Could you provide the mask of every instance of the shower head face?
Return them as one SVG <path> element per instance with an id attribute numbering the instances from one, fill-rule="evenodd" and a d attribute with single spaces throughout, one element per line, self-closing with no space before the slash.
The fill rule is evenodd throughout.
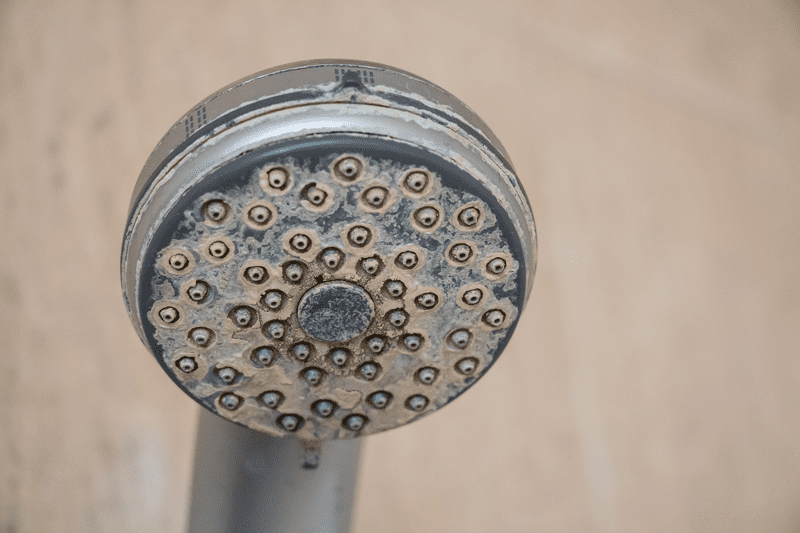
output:
<path id="1" fill-rule="evenodd" d="M 503 152 L 483 135 L 471 135 L 425 118 L 424 109 L 398 105 L 392 87 L 409 74 L 361 63 L 360 74 L 327 81 L 323 67 L 343 74 L 353 69 L 333 61 L 316 64 L 318 94 L 301 108 L 265 103 L 254 111 L 245 105 L 231 106 L 221 123 L 186 139 L 139 182 L 123 249 L 123 287 L 135 327 L 166 372 L 195 400 L 225 418 L 271 435 L 320 440 L 360 436 L 401 426 L 445 406 L 484 374 L 507 345 L 528 296 L 535 263 L 535 235 L 530 210 Z M 431 108 L 437 104 L 412 92 L 403 95 Z M 280 89 L 280 71 L 270 83 Z M 373 105 L 382 98 L 395 107 Z M 307 90 L 307 84 L 295 84 L 298 92 Z"/>

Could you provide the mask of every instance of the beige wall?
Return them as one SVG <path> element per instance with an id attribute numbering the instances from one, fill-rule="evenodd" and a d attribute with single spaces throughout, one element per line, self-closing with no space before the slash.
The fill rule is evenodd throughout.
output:
<path id="1" fill-rule="evenodd" d="M 249 73 L 285 62 L 318 57 L 351 57 L 383 62 L 417 73 L 445 87 L 478 111 L 504 142 L 528 191 L 540 231 L 540 264 L 531 302 L 511 346 L 486 378 L 452 406 L 411 426 L 367 440 L 356 517 L 357 532 L 639 532 L 643 531 L 788 532 L 800 530 L 800 171 L 800 18 L 791 0 L 634 1 L 616 0 L 552 0 L 540 2 L 419 1 L 143 2 L 71 1 L 56 3 L 0 1 L 0 532 L 57 531 L 179 531 L 184 527 L 197 407 L 164 374 L 136 338 L 122 305 L 118 280 L 118 254 L 132 185 L 150 150 L 175 119 L 209 93 Z"/>

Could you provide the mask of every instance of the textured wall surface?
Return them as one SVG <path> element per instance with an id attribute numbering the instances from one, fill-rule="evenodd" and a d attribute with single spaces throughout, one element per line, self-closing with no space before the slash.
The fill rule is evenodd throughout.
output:
<path id="1" fill-rule="evenodd" d="M 351 57 L 388 63 L 431 79 L 462 99 L 486 120 L 507 147 L 530 196 L 540 233 L 540 263 L 531 302 L 511 346 L 487 376 L 451 407 L 410 426 L 367 439 L 355 518 L 357 532 L 638 532 L 642 531 L 791 532 L 800 530 L 800 142 L 800 14 L 791 0 L 708 0 L 697 2 L 636 2 L 629 0 L 295 2 L 6 1 L 0 3 L 0 532 L 57 531 L 180 531 L 184 528 L 198 407 L 174 386 L 137 339 L 124 311 L 118 281 L 119 248 L 132 186 L 146 158 L 166 129 L 202 97 L 240 77 L 277 64 L 316 57 Z"/>

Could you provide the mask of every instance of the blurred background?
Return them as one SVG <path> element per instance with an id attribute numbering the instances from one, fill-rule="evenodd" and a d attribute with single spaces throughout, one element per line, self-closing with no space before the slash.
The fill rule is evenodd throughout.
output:
<path id="1" fill-rule="evenodd" d="M 124 309 L 119 284 L 119 251 L 133 184 L 149 153 L 174 121 L 205 96 L 246 74 L 288 62 L 326 56 L 381 61 L 425 77 L 461 98 L 488 123 L 507 148 L 528 193 L 539 229 L 540 261 L 531 301 L 508 349 L 490 373 L 457 402 L 419 423 L 366 439 L 357 503 L 355 532 L 485 532 L 800 531 L 800 141 L 800 9 L 790 0 L 635 1 L 631 0 L 464 1 L 219 1 L 169 2 L 78 0 L 51 2 L 0 1 L 0 532 L 179 532 L 185 528 L 198 406 L 171 382 L 137 338 Z"/>

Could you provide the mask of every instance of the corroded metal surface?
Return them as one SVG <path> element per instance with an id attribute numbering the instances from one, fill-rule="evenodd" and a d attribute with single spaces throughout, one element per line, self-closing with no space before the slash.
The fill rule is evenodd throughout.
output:
<path id="1" fill-rule="evenodd" d="M 338 159 L 328 166 L 311 166 L 306 162 L 286 158 L 281 165 L 251 169 L 251 179 L 240 187 L 211 191 L 197 197 L 160 253 L 150 284 L 157 289 L 147 319 L 154 325 L 162 359 L 191 395 L 222 416 L 273 435 L 295 434 L 307 439 L 331 439 L 371 433 L 399 426 L 445 405 L 471 383 L 499 354 L 498 347 L 519 312 L 512 299 L 518 288 L 518 267 L 494 212 L 475 195 L 443 185 L 436 174 L 423 167 L 369 159 L 361 154 L 344 154 L 353 165 L 342 174 Z M 259 230 L 253 219 L 255 206 L 269 206 Z"/>
<path id="2" fill-rule="evenodd" d="M 123 290 L 137 332 L 176 383 L 205 407 L 242 425 L 277 436 L 294 435 L 307 440 L 345 438 L 387 430 L 426 415 L 452 401 L 486 372 L 505 347 L 530 293 L 536 259 L 536 237 L 529 205 L 502 147 L 475 114 L 440 89 L 403 72 L 368 64 L 357 70 L 324 62 L 259 75 L 223 90 L 181 120 L 186 134 L 173 127 L 154 153 L 137 185 L 123 248 Z M 264 94 L 250 94 L 258 86 Z"/>

